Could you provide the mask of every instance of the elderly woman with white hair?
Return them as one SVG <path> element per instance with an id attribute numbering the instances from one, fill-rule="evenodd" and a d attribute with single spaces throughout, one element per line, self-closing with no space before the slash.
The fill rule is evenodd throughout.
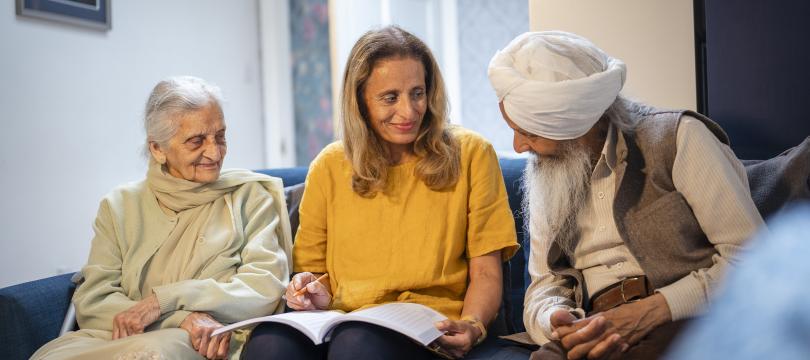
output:
<path id="1" fill-rule="evenodd" d="M 95 233 L 88 261 L 81 271 L 84 279 L 72 297 L 80 330 L 68 333 L 45 345 L 33 355 L 32 359 L 142 359 L 236 358 L 246 337 L 243 333 L 227 333 L 211 338 L 211 332 L 224 324 L 283 310 L 282 298 L 290 273 L 291 234 L 280 179 L 243 170 L 221 170 L 226 150 L 224 119 L 219 88 L 193 77 L 174 77 L 157 83 L 147 102 L 145 116 L 149 168 L 145 180 L 119 186 L 102 199 L 94 226 Z"/>

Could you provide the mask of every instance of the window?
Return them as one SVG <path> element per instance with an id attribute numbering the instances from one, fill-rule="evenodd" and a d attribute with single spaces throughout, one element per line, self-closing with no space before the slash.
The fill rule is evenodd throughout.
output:
<path id="1" fill-rule="evenodd" d="M 331 0 L 291 0 L 278 7 L 261 9 L 263 67 L 279 67 L 264 70 L 265 106 L 268 166 L 306 166 L 325 145 L 335 140 L 337 122 L 336 109 L 346 60 L 355 41 L 369 29 L 395 23 L 419 37 L 431 48 L 440 65 L 449 96 L 451 121 L 483 134 L 500 153 L 512 153 L 512 134 L 501 118 L 495 94 L 489 83 L 486 72 L 490 57 L 513 38 L 529 29 L 528 1 L 523 0 Z M 284 45 L 284 39 L 272 41 L 273 36 L 286 36 L 290 43 Z"/>

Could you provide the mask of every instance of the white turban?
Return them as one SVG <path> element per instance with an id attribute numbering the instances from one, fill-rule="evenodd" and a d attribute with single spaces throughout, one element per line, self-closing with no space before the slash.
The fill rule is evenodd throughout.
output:
<path id="1" fill-rule="evenodd" d="M 617 97 L 624 84 L 626 67 L 622 61 L 609 56 L 586 39 L 570 33 L 558 31 L 528 32 L 517 37 L 505 48 L 497 52 L 491 60 L 488 69 L 489 79 L 509 118 L 523 130 L 552 140 L 565 140 L 577 138 L 588 132 Z"/>

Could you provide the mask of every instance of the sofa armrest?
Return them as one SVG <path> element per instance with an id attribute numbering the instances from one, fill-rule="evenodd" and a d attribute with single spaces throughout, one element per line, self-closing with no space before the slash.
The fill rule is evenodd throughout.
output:
<path id="1" fill-rule="evenodd" d="M 72 273 L 33 281 L 0 289 L 0 346 L 0 352 L 4 358 L 19 359 L 27 359 L 41 346 L 58 336 L 68 309 L 75 286 L 71 281 Z"/>

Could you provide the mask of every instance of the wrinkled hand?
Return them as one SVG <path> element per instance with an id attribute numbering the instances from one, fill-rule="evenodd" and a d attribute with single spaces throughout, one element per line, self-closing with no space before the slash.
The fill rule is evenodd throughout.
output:
<path id="1" fill-rule="evenodd" d="M 440 351 L 454 358 L 460 358 L 470 351 L 478 338 L 482 335 L 480 329 L 465 321 L 456 321 L 447 319 L 436 323 L 436 328 L 441 331 L 446 333 L 433 342 L 439 345 Z"/>
<path id="2" fill-rule="evenodd" d="M 621 352 L 638 342 L 657 327 L 671 320 L 671 313 L 665 298 L 658 293 L 638 301 L 625 304 L 604 312 L 595 314 L 585 319 L 574 321 L 571 325 L 555 327 L 555 332 L 562 342 L 564 348 L 568 349 L 568 359 L 574 359 L 586 357 L 590 359 L 616 355 L 618 345 Z M 554 326 L 554 318 L 555 312 L 552 316 L 552 326 Z M 590 324 L 594 324 L 592 328 L 586 329 Z M 580 323 L 589 322 L 583 327 Z"/>
<path id="3" fill-rule="evenodd" d="M 295 275 L 290 282 L 286 290 L 285 296 L 288 306 L 295 310 L 324 310 L 328 308 L 332 298 L 329 287 L 317 281 L 318 276 L 308 272 L 303 272 Z M 307 290 L 304 294 L 295 297 L 294 293 L 306 286 Z"/>
<path id="4" fill-rule="evenodd" d="M 127 337 L 133 335 L 144 333 L 145 328 L 157 320 L 160 316 L 160 307 L 156 295 L 152 294 L 138 302 L 130 308 L 115 315 L 113 319 L 113 324 L 112 339 L 114 340 Z"/>
<path id="5" fill-rule="evenodd" d="M 619 334 L 611 331 L 605 318 L 599 314 L 585 319 L 578 319 L 566 310 L 558 310 L 551 314 L 551 324 L 554 331 L 551 336 L 558 339 L 566 350 L 568 359 L 605 359 L 617 355 L 626 349 L 627 345 Z"/>
<path id="6" fill-rule="evenodd" d="M 201 355 L 208 359 L 226 359 L 228 356 L 231 332 L 227 332 L 220 334 L 215 337 L 210 337 L 211 333 L 215 330 L 223 326 L 223 325 L 211 317 L 209 314 L 201 312 L 191 312 L 183 321 L 179 326 L 189 333 L 190 341 L 194 349 Z"/>
<path id="7" fill-rule="evenodd" d="M 607 331 L 618 333 L 624 340 L 630 346 L 634 345 L 646 336 L 653 330 L 664 323 L 671 321 L 671 313 L 665 298 L 659 292 L 642 300 L 635 302 L 622 305 L 610 310 L 606 311 L 600 314 L 606 319 Z"/>

